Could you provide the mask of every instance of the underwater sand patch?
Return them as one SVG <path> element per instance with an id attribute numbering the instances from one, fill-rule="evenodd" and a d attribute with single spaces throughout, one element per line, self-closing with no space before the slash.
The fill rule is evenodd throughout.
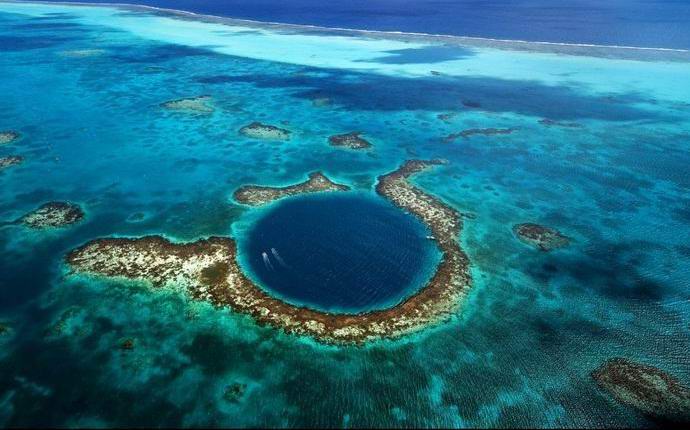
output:
<path id="1" fill-rule="evenodd" d="M 348 185 L 339 184 L 332 181 L 321 172 L 314 172 L 309 175 L 307 180 L 303 182 L 283 187 L 275 187 L 255 185 L 246 185 L 239 188 L 235 191 L 233 196 L 236 201 L 240 203 L 255 206 L 265 204 L 281 198 L 299 194 L 319 192 L 346 191 L 350 189 Z"/>
<path id="2" fill-rule="evenodd" d="M 71 50 L 61 51 L 59 54 L 64 57 L 73 58 L 85 58 L 96 57 L 104 55 L 107 51 L 103 49 L 80 49 L 78 50 Z"/>
<path id="3" fill-rule="evenodd" d="M 12 155 L 10 156 L 0 157 L 0 171 L 1 171 L 8 167 L 18 165 L 22 163 L 23 163 L 24 159 L 22 156 L 16 156 Z"/>
<path id="4" fill-rule="evenodd" d="M 291 305 L 270 295 L 246 277 L 238 264 L 236 242 L 228 237 L 212 237 L 190 243 L 174 243 L 160 236 L 151 236 L 139 238 L 108 238 L 93 240 L 66 255 L 66 263 L 75 272 L 148 281 L 153 287 L 184 288 L 194 299 L 210 301 L 218 306 L 227 306 L 238 312 L 249 314 L 259 323 L 279 328 L 288 333 L 311 336 L 326 343 L 360 343 L 374 339 L 398 337 L 437 323 L 457 313 L 471 285 L 468 259 L 458 243 L 462 223 L 458 212 L 410 183 L 408 177 L 443 162 L 410 160 L 394 172 L 380 177 L 375 191 L 401 209 L 417 217 L 431 229 L 433 237 L 442 253 L 442 258 L 433 276 L 424 287 L 401 303 L 391 308 L 357 314 L 334 314 Z"/>
<path id="5" fill-rule="evenodd" d="M 250 138 L 266 140 L 279 140 L 283 141 L 291 139 L 290 138 L 291 131 L 279 127 L 258 122 L 254 122 L 239 129 L 239 133 Z"/>
<path id="6" fill-rule="evenodd" d="M 652 418 L 673 423 L 690 423 L 690 388 L 683 385 L 674 377 L 655 367 L 633 362 L 624 358 L 615 358 L 605 362 L 591 374 L 597 384 L 619 402 L 632 407 Z"/>
<path id="7" fill-rule="evenodd" d="M 328 97 L 317 97 L 312 99 L 312 106 L 317 107 L 326 107 L 332 105 L 333 103 L 332 99 Z"/>
<path id="8" fill-rule="evenodd" d="M 340 147 L 344 147 L 357 150 L 360 149 L 368 149 L 373 145 L 368 141 L 361 137 L 362 132 L 354 131 L 348 133 L 337 135 L 330 136 L 328 140 L 331 146 Z"/>
<path id="9" fill-rule="evenodd" d="M 137 212 L 130 214 L 126 219 L 127 222 L 131 223 L 135 223 L 142 222 L 148 218 L 148 215 L 144 212 Z"/>
<path id="10" fill-rule="evenodd" d="M 161 103 L 161 107 L 168 110 L 187 113 L 204 114 L 211 114 L 216 110 L 212 104 L 212 97 L 205 95 L 171 100 Z"/>
<path id="11" fill-rule="evenodd" d="M 546 252 L 550 251 L 554 249 L 561 248 L 569 245 L 570 241 L 568 237 L 563 235 L 558 231 L 552 228 L 533 223 L 522 223 L 514 226 L 513 229 L 514 234 L 523 242 L 536 248 Z"/>

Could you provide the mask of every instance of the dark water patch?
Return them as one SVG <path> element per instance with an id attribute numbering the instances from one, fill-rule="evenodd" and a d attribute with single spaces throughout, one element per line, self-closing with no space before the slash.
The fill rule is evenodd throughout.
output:
<path id="1" fill-rule="evenodd" d="M 362 196 L 331 195 L 302 197 L 281 202 L 256 222 L 249 234 L 245 248 L 246 261 L 263 285 L 286 300 L 318 309 L 339 312 L 355 312 L 385 307 L 395 304 L 419 285 L 424 273 L 428 273 L 434 251 L 433 242 L 427 239 L 428 231 L 419 221 L 380 199 Z"/>
<path id="2" fill-rule="evenodd" d="M 12 354 L 0 363 L 3 369 L 0 379 L 0 392 L 14 391 L 12 398 L 13 412 L 4 425 L 10 427 L 34 427 L 59 426 L 71 417 L 94 416 L 112 425 L 124 425 L 135 422 L 141 425 L 164 426 L 176 426 L 183 421 L 185 410 L 152 393 L 146 396 L 148 401 L 141 402 L 142 391 L 138 390 L 120 389 L 111 385 L 101 383 L 103 368 L 102 364 L 109 361 L 109 354 L 121 352 L 97 349 L 74 350 L 66 339 L 46 341 L 37 333 L 30 333 Z M 113 326 L 109 324 L 101 326 L 98 320 L 94 320 L 95 330 L 87 344 L 97 345 L 101 334 Z M 34 312 L 34 318 L 40 317 Z"/>
<path id="3" fill-rule="evenodd" d="M 217 84 L 234 82 L 236 81 L 232 76 L 224 75 L 215 75 L 213 76 L 204 76 L 195 78 L 194 81 L 198 83 L 209 84 Z"/>
<path id="4" fill-rule="evenodd" d="M 0 52 L 5 52 L 24 51 L 56 47 L 66 43 L 74 41 L 78 39 L 72 37 L 62 36 L 30 36 L 24 35 L 20 36 L 0 35 Z"/>
<path id="5" fill-rule="evenodd" d="M 633 106 L 634 101 L 640 102 L 641 98 L 636 94 L 625 95 L 630 104 L 613 104 L 604 102 L 598 97 L 587 95 L 567 86 L 547 85 L 534 81 L 476 77 L 426 77 L 410 78 L 394 77 L 329 69 L 327 77 L 303 73 L 296 75 L 249 74 L 232 76 L 232 81 L 252 83 L 260 88 L 300 88 L 293 96 L 311 100 L 317 95 L 330 98 L 334 103 L 351 110 L 380 111 L 417 110 L 444 111 L 462 107 L 462 100 L 471 100 L 485 111 L 498 112 L 512 112 L 521 115 L 547 117 L 555 120 L 598 119 L 613 121 L 627 121 L 644 119 L 671 120 L 666 114 L 646 110 Z"/>
<path id="6" fill-rule="evenodd" d="M 22 23 L 23 24 L 16 24 L 12 26 L 12 29 L 18 31 L 47 30 L 62 31 L 67 30 L 71 31 L 78 30 L 86 31 L 89 30 L 82 25 L 78 23 L 73 22 L 53 21 L 46 21 Z"/>
<path id="7" fill-rule="evenodd" d="M 238 363 L 250 363 L 254 360 L 255 354 L 253 350 L 247 345 L 239 344 L 237 339 L 228 340 L 219 335 L 211 333 L 200 333 L 194 339 L 191 344 L 183 347 L 181 351 L 188 356 L 194 364 L 200 366 L 205 374 L 212 376 L 219 376 L 236 367 Z"/>
<path id="8" fill-rule="evenodd" d="M 550 255 L 546 263 L 550 265 L 550 270 L 544 270 L 544 266 L 528 265 L 522 270 L 534 279 L 542 283 L 549 283 L 557 278 L 560 280 L 569 279 L 575 282 L 566 282 L 562 288 L 570 293 L 578 295 L 587 290 L 594 290 L 598 294 L 611 299 L 624 302 L 630 300 L 652 302 L 661 300 L 672 292 L 672 288 L 661 281 L 642 273 L 640 269 L 646 261 L 646 255 L 664 249 L 660 244 L 645 241 L 615 242 L 603 242 L 590 246 L 577 255 L 565 253 L 557 255 Z"/>
<path id="9" fill-rule="evenodd" d="M 114 53 L 109 57 L 114 60 L 126 63 L 161 63 L 187 57 L 216 56 L 218 55 L 207 49 L 171 44 L 161 44 L 157 45 L 140 47 L 139 48 L 130 46 L 114 47 L 109 49 Z"/>
<path id="10" fill-rule="evenodd" d="M 385 51 L 388 55 L 366 60 L 358 60 L 361 62 L 376 62 L 384 64 L 423 64 L 438 63 L 466 58 L 475 55 L 472 50 L 465 48 L 450 46 L 432 46 L 417 48 L 410 48 L 387 51 Z"/>

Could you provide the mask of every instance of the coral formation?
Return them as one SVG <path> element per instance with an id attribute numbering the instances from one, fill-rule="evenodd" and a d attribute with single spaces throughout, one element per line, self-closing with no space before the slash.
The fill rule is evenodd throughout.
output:
<path id="1" fill-rule="evenodd" d="M 570 243 L 570 239 L 554 229 L 534 223 L 523 223 L 514 226 L 513 231 L 520 240 L 537 248 L 543 251 L 548 251 L 566 246 Z"/>
<path id="2" fill-rule="evenodd" d="M 649 417 L 663 421 L 676 422 L 690 422 L 690 388 L 682 385 L 677 379 L 657 368 L 650 366 L 633 362 L 624 358 L 616 358 L 607 361 L 592 373 L 592 377 L 598 385 L 614 397 L 617 401 L 633 407 Z"/>
<path id="3" fill-rule="evenodd" d="M 254 185 L 245 185 L 236 190 L 234 194 L 234 199 L 241 203 L 254 206 L 261 205 L 285 197 L 305 193 L 332 191 L 346 191 L 350 189 L 348 186 L 336 183 L 332 181 L 320 172 L 312 172 L 306 181 L 296 184 L 283 187 L 274 187 Z"/>
<path id="4" fill-rule="evenodd" d="M 264 124 L 259 122 L 252 122 L 252 123 L 241 128 L 240 127 L 239 133 L 248 137 L 256 139 L 271 140 L 289 140 L 291 132 L 286 129 L 280 128 L 276 126 Z"/>
<path id="5" fill-rule="evenodd" d="M 80 206 L 76 204 L 68 202 L 49 202 L 42 205 L 35 210 L 21 217 L 18 221 L 31 228 L 40 229 L 62 227 L 70 225 L 81 221 L 84 217 L 84 213 Z"/>
<path id="6" fill-rule="evenodd" d="M 165 109 L 173 111 L 198 114 L 211 114 L 215 110 L 212 104 L 212 98 L 209 96 L 204 95 L 200 96 L 177 99 L 164 102 L 160 106 Z"/>
<path id="7" fill-rule="evenodd" d="M 329 137 L 328 141 L 331 146 L 341 147 L 345 147 L 353 149 L 366 149 L 372 146 L 370 142 L 361 137 L 361 132 L 354 131 L 349 133 L 338 135 L 334 135 Z"/>
<path id="8" fill-rule="evenodd" d="M 375 191 L 395 205 L 417 217 L 429 227 L 443 255 L 434 275 L 423 288 L 396 306 L 387 309 L 357 314 L 333 314 L 295 306 L 271 296 L 244 275 L 237 262 L 236 244 L 231 238 L 213 237 L 191 243 L 174 243 L 160 236 L 151 236 L 140 238 L 110 238 L 94 240 L 69 253 L 65 260 L 74 271 L 114 277 L 145 280 L 157 287 L 174 287 L 182 285 L 192 297 L 252 315 L 258 322 L 281 328 L 289 333 L 309 335 L 325 342 L 361 342 L 384 337 L 397 337 L 436 323 L 457 311 L 471 284 L 468 259 L 458 243 L 462 219 L 457 211 L 408 182 L 410 176 L 442 162 L 408 161 L 398 170 L 380 177 Z"/>

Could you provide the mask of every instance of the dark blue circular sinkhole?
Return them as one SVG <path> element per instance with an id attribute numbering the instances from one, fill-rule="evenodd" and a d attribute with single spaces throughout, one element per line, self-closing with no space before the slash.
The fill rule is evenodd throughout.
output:
<path id="1" fill-rule="evenodd" d="M 422 287 L 438 264 L 440 253 L 430 235 L 429 229 L 416 218 L 400 210 L 382 198 L 349 192 L 299 196 L 282 201 L 267 210 L 249 231 L 243 247 L 244 261 L 250 266 L 251 272 L 268 292 L 292 304 L 335 313 L 355 313 L 391 307 Z"/>

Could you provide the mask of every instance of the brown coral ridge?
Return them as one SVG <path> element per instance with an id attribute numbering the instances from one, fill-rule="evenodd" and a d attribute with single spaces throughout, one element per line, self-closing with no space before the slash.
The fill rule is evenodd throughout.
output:
<path id="1" fill-rule="evenodd" d="M 21 156 L 7 156 L 3 157 L 0 157 L 0 171 L 1 171 L 8 167 L 21 164 L 24 160 L 25 159 Z"/>
<path id="2" fill-rule="evenodd" d="M 448 143 L 460 138 L 468 139 L 469 138 L 476 135 L 490 136 L 497 135 L 506 135 L 511 134 L 517 130 L 516 128 L 472 128 L 456 133 L 450 134 L 444 138 L 444 142 Z"/>
<path id="3" fill-rule="evenodd" d="M 234 198 L 237 202 L 254 206 L 262 205 L 278 199 L 298 194 L 319 192 L 338 191 L 346 191 L 351 188 L 346 185 L 336 183 L 332 181 L 320 172 L 312 172 L 306 181 L 296 184 L 283 187 L 274 187 L 254 185 L 246 185 L 237 189 L 234 194 Z"/>
<path id="4" fill-rule="evenodd" d="M 546 252 L 569 245 L 570 239 L 554 229 L 534 223 L 522 223 L 514 226 L 513 229 L 514 234 L 522 241 L 539 249 Z"/>
<path id="5" fill-rule="evenodd" d="M 8 144 L 13 142 L 17 140 L 22 136 L 19 132 L 12 130 L 0 130 L 0 145 Z"/>
<path id="6" fill-rule="evenodd" d="M 21 223 L 31 228 L 38 229 L 54 228 L 67 226 L 81 221 L 84 217 L 84 213 L 80 206 L 76 204 L 68 202 L 48 202 L 17 220 L 17 223 Z"/>
<path id="7" fill-rule="evenodd" d="M 653 419 L 675 423 L 690 422 L 690 388 L 682 385 L 677 379 L 657 368 L 633 362 L 624 358 L 616 358 L 607 361 L 590 375 L 599 386 L 610 394 L 618 401 L 634 408 Z"/>
<path id="8" fill-rule="evenodd" d="M 377 192 L 400 208 L 418 217 L 430 227 L 444 256 L 436 271 L 426 286 L 397 306 L 388 309 L 358 314 L 333 314 L 294 306 L 270 296 L 243 274 L 237 262 L 236 243 L 230 238 L 213 237 L 191 243 L 175 244 L 157 235 L 137 239 L 117 238 L 100 239 L 88 243 L 68 254 L 65 261 L 77 272 L 145 280 L 157 287 L 169 287 L 182 286 L 196 299 L 208 300 L 219 306 L 228 306 L 237 311 L 251 315 L 259 323 L 281 328 L 288 333 L 311 336 L 326 343 L 359 343 L 380 338 L 393 338 L 419 330 L 428 325 L 441 321 L 457 311 L 471 284 L 468 259 L 457 242 L 461 227 L 460 215 L 453 209 L 409 183 L 408 177 L 440 162 L 408 161 L 399 169 L 378 179 Z"/>
<path id="9" fill-rule="evenodd" d="M 239 133 L 248 137 L 256 139 L 273 140 L 279 140 L 284 141 L 290 139 L 291 130 L 280 128 L 276 126 L 265 124 L 258 122 L 253 122 L 239 129 Z"/>
<path id="10" fill-rule="evenodd" d="M 366 149 L 371 147 L 373 145 L 368 141 L 361 137 L 362 132 L 353 131 L 353 132 L 337 135 L 330 136 L 328 140 L 331 146 L 340 147 L 346 147 L 352 149 Z"/>

